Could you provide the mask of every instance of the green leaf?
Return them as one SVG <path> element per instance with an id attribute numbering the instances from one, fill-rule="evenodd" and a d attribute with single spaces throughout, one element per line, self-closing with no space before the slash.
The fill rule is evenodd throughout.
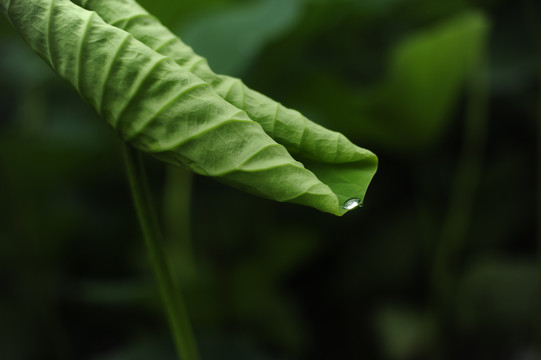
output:
<path id="1" fill-rule="evenodd" d="M 85 6 L 99 13 L 106 21 L 131 33 L 138 39 L 153 49 L 169 57 L 212 86 L 217 94 L 233 105 L 247 112 L 250 118 L 261 124 L 263 128 L 274 140 L 282 145 L 337 194 L 341 204 L 351 197 L 357 197 L 362 201 L 368 186 L 377 168 L 377 158 L 370 151 L 357 147 L 341 134 L 327 129 L 309 120 L 297 111 L 287 108 L 275 101 L 245 86 L 241 80 L 227 76 L 215 74 L 209 67 L 207 61 L 193 52 L 191 48 L 185 44 L 133 0 L 77 0 Z"/>
<path id="2" fill-rule="evenodd" d="M 266 43 L 278 36 L 292 26 L 299 17 L 301 10 L 301 0 L 260 0 L 253 2 L 243 3 L 229 7 L 222 11 L 207 13 L 203 16 L 190 21 L 187 25 L 182 27 L 181 35 L 184 40 L 196 49 L 198 53 L 207 58 L 217 71 L 236 75 L 242 74 L 250 62 Z"/>
<path id="3" fill-rule="evenodd" d="M 363 200 L 368 186 L 377 168 L 377 158 L 370 151 L 357 147 L 341 134 L 327 129 L 310 121 L 297 111 L 284 107 L 279 103 L 247 87 L 238 79 L 227 76 L 215 74 L 209 67 L 207 61 L 193 52 L 191 48 L 185 44 L 133 0 L 77 0 L 84 6 L 97 12 L 109 23 L 127 31 L 151 48 L 169 57 L 204 81 L 212 85 L 217 94 L 233 105 L 245 111 L 251 119 L 261 124 L 265 132 L 277 142 L 285 146 L 289 152 L 297 158 L 336 194 L 341 204 L 353 197 Z"/>
<path id="4" fill-rule="evenodd" d="M 387 359 L 406 359 L 415 358 L 421 353 L 425 353 L 431 341 L 431 336 L 434 332 L 431 326 L 428 316 L 417 310 L 405 306 L 393 305 L 384 305 L 379 308 L 375 314 L 375 322 L 376 332 L 379 336 L 381 345 L 381 351 L 385 354 Z"/>
<path id="5" fill-rule="evenodd" d="M 376 111 L 388 107 L 390 97 L 395 100 L 395 110 L 389 119 L 400 119 L 401 115 L 407 118 L 408 122 L 407 126 L 403 126 L 400 130 L 416 129 L 399 135 L 403 140 L 407 139 L 411 132 L 417 132 L 417 140 L 424 142 L 433 138 L 435 133 L 440 133 L 452 106 L 455 102 L 464 83 L 467 78 L 478 63 L 484 49 L 485 37 L 488 25 L 485 18 L 481 13 L 470 12 L 453 19 L 436 28 L 412 37 L 397 47 L 393 56 L 389 76 L 373 106 Z"/>
<path id="6" fill-rule="evenodd" d="M 246 89 L 238 79 L 214 76 L 202 58 L 183 56 L 184 62 L 161 55 L 133 37 L 130 33 L 104 22 L 96 13 L 88 11 L 66 0 L 1 0 L 1 9 L 29 45 L 60 75 L 76 88 L 83 99 L 94 107 L 103 119 L 117 130 L 122 139 L 166 162 L 177 165 L 184 164 L 199 174 L 211 176 L 244 190 L 279 201 L 287 201 L 307 205 L 339 216 L 348 211 L 341 206 L 350 197 L 362 199 L 376 168 L 377 160 L 373 154 L 350 143 L 344 136 L 310 123 L 298 113 L 269 100 L 260 94 Z M 161 50 L 176 49 L 177 39 L 163 28 L 158 32 L 148 33 L 141 41 L 160 43 Z M 145 24 L 157 23 L 151 16 L 133 16 L 133 12 L 121 7 L 119 1 L 112 6 L 125 20 L 117 19 L 115 26 L 140 21 Z M 317 176 L 293 158 L 282 144 L 286 145 L 290 151 L 315 164 L 314 169 L 322 170 Z M 190 47 L 178 47 L 177 53 L 190 55 Z M 246 104 L 248 114 L 233 105 L 237 103 Z M 196 74 L 207 75 L 203 80 L 187 71 L 190 66 Z M 268 134 L 263 131 L 263 125 L 275 129 Z M 215 93 L 219 90 L 231 103 L 226 101 Z M 338 174 L 332 174 L 332 166 L 337 165 Z M 249 116 L 260 119 L 263 124 L 253 121 Z"/>
<path id="7" fill-rule="evenodd" d="M 413 149 L 425 148 L 431 145 L 442 135 L 466 81 L 479 62 L 484 52 L 489 25 L 487 18 L 481 12 L 469 11 L 436 26 L 407 37 L 394 48 L 389 60 L 389 66 L 387 74 L 381 83 L 373 89 L 357 95 L 348 101 L 361 117 L 359 121 L 351 122 L 337 116 L 336 123 L 341 129 L 346 129 L 360 138 L 390 149 Z"/>
<path id="8" fill-rule="evenodd" d="M 532 316 L 536 313 L 540 299 L 541 291 L 538 278 L 539 269 L 537 264 L 529 259 L 511 258 L 484 258 L 476 261 L 464 274 L 460 280 L 457 292 L 457 321 L 466 329 L 470 331 L 476 328 L 483 327 L 487 331 L 508 334 L 510 329 L 529 333 Z"/>

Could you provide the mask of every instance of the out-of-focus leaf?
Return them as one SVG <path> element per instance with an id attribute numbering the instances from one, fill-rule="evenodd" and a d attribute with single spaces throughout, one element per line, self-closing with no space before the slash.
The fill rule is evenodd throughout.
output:
<path id="1" fill-rule="evenodd" d="M 168 344 L 155 339 L 147 339 L 134 339 L 122 348 L 92 357 L 92 360 L 142 360 L 152 358 L 162 360 L 175 360 L 177 357 L 172 349 L 167 347 Z"/>
<path id="2" fill-rule="evenodd" d="M 177 165 L 183 164 L 200 174 L 211 176 L 242 189 L 271 199 L 308 205 L 340 216 L 350 210 L 342 205 L 350 197 L 362 199 L 376 167 L 376 158 L 371 152 L 356 147 L 339 134 L 330 132 L 310 140 L 305 139 L 306 127 L 297 129 L 299 133 L 293 135 L 298 143 L 314 149 L 328 157 L 339 157 L 340 161 L 361 164 L 359 176 L 348 186 L 344 177 L 328 175 L 336 190 L 332 190 L 300 163 L 294 160 L 285 148 L 266 134 L 258 123 L 251 120 L 247 114 L 217 96 L 210 85 L 181 67 L 170 58 L 162 56 L 135 39 L 129 33 L 107 24 L 95 13 L 83 9 L 66 0 L 33 0 L 27 1 L 3 0 L 0 8 L 33 49 L 50 64 L 52 68 L 75 87 L 86 101 L 92 105 L 105 120 L 115 128 L 124 140 L 166 162 Z M 274 114 L 289 110 L 274 104 Z M 255 97 L 253 106 L 268 107 Z M 240 81 L 234 81 L 230 88 L 238 87 L 242 89 Z M 346 168 L 345 174 L 351 171 L 350 164 L 340 164 Z M 339 146 L 346 148 L 346 153 L 336 152 Z M 276 120 L 277 129 L 282 125 Z"/>
<path id="3" fill-rule="evenodd" d="M 382 351 L 388 359 L 410 359 L 420 357 L 427 350 L 427 346 L 430 342 L 431 329 L 429 320 L 427 316 L 414 310 L 397 307 L 384 307 L 378 311 L 375 317 L 375 326 L 378 333 Z"/>
<path id="4" fill-rule="evenodd" d="M 537 310 L 541 293 L 538 278 L 538 266 L 530 261 L 519 261 L 485 260 L 479 262 L 470 268 L 461 281 L 459 289 L 457 307 L 459 323 L 468 331 L 481 327 L 488 329 L 494 333 L 509 334 L 513 331 L 528 331 L 530 322 Z"/>
<path id="5" fill-rule="evenodd" d="M 4 38 L 6 35 L 10 35 L 13 30 L 11 29 L 10 28 L 7 21 L 0 21 L 0 39 Z"/>
<path id="6" fill-rule="evenodd" d="M 7 39 L 0 44 L 0 52 L 2 55 L 0 58 L 0 68 L 13 70 L 2 74 L 2 82 L 11 87 L 9 88 L 17 88 L 30 85 L 34 86 L 41 85 L 48 81 L 54 73 L 38 58 L 23 44 L 15 39 Z"/>
<path id="7" fill-rule="evenodd" d="M 79 294 L 81 301 L 104 306 L 112 306 L 127 307 L 136 305 L 147 306 L 150 304 L 155 305 L 151 302 L 154 300 L 152 287 L 142 282 L 126 281 L 111 281 L 107 282 L 95 280 L 85 280 L 80 283 Z"/>
<path id="8" fill-rule="evenodd" d="M 385 11 L 390 8 L 397 6 L 399 4 L 406 2 L 406 0 L 367 0 L 363 1 L 353 2 L 353 6 L 357 6 L 365 11 L 369 11 L 373 13 L 380 13 Z M 327 2 L 332 3 L 332 0 Z"/>
<path id="9" fill-rule="evenodd" d="M 238 261 L 231 275 L 231 287 L 230 291 L 237 317 L 242 319 L 256 329 L 272 338 L 274 343 L 290 349 L 299 349 L 306 340 L 305 332 L 299 324 L 295 307 L 286 301 L 280 291 L 280 284 L 284 284 L 284 279 L 291 275 L 296 268 L 309 261 L 317 251 L 317 234 L 311 234 L 309 230 L 299 231 L 292 229 L 286 229 L 289 231 L 276 232 L 270 231 L 268 235 L 263 238 L 257 251 Z"/>
<path id="10" fill-rule="evenodd" d="M 180 34 L 183 39 L 197 50 L 202 56 L 207 58 L 217 72 L 231 74 L 238 76 L 242 74 L 253 58 L 264 45 L 289 29 L 299 17 L 302 0 L 258 0 L 237 5 L 218 12 L 208 13 L 204 16 L 190 22 L 187 26 L 183 26 Z"/>
<path id="11" fill-rule="evenodd" d="M 243 0 L 187 0 L 179 1 L 157 0 L 142 0 L 139 2 L 167 26 L 172 28 L 176 27 L 180 24 L 201 14 L 215 9 L 237 3 Z"/>
<path id="12" fill-rule="evenodd" d="M 482 56 L 488 28 L 488 21 L 483 14 L 476 12 L 468 12 L 443 24 L 410 37 L 399 44 L 394 50 L 391 56 L 388 74 L 379 86 L 358 96 L 357 110 L 361 113 L 356 121 L 351 118 L 338 117 L 335 121 L 339 127 L 373 143 L 393 149 L 410 148 L 421 148 L 433 143 L 444 131 L 452 109 L 468 77 Z"/>
<path id="13" fill-rule="evenodd" d="M 236 337 L 229 333 L 225 334 L 202 334 L 199 339 L 199 342 L 201 350 L 201 356 L 203 359 L 236 360 L 278 360 L 283 358 L 260 353 L 260 351 L 251 344 L 249 340 L 241 337 Z"/>

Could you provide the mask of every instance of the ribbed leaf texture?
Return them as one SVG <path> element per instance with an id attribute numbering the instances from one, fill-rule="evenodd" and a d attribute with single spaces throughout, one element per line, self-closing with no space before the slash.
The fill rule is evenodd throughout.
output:
<path id="1" fill-rule="evenodd" d="M 247 88 L 240 80 L 214 74 L 204 59 L 198 56 L 136 3 L 128 0 L 86 1 L 82 5 L 95 11 L 89 11 L 67 0 L 0 0 L 1 10 L 29 45 L 61 76 L 69 82 L 123 138 L 135 147 L 171 164 L 184 164 L 197 173 L 213 177 L 239 188 L 271 199 L 307 205 L 337 215 L 345 213 L 344 203 L 351 198 L 363 199 L 368 185 L 376 170 L 377 158 L 370 152 L 354 145 L 342 135 L 312 123 L 297 112 L 286 108 L 261 94 Z"/>

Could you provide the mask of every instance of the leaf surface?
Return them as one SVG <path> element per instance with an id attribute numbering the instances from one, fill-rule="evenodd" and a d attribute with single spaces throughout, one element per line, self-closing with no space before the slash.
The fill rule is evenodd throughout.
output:
<path id="1" fill-rule="evenodd" d="M 183 24 L 179 33 L 184 41 L 197 50 L 197 53 L 206 58 L 216 71 L 237 76 L 242 75 L 253 59 L 267 43 L 290 29 L 298 20 L 302 12 L 302 0 L 259 0 L 231 5 L 220 11 L 205 12 L 202 16 L 196 17 Z"/>
<path id="2" fill-rule="evenodd" d="M 160 43 L 158 49 L 166 53 L 176 38 L 165 37 L 165 29 L 159 33 L 147 33 L 144 44 L 122 29 L 104 22 L 98 14 L 84 9 L 66 0 L 1 0 L 1 9 L 25 40 L 54 70 L 71 84 L 123 138 L 134 146 L 172 164 L 183 164 L 200 174 L 211 176 L 244 190 L 279 201 L 288 201 L 314 207 L 322 211 L 340 215 L 346 212 L 342 205 L 350 197 L 364 198 L 364 194 L 376 167 L 376 159 L 374 155 L 351 144 L 343 135 L 329 131 L 311 123 L 311 127 L 302 125 L 307 121 L 298 113 L 273 102 L 272 117 L 264 111 L 265 125 L 251 120 L 252 114 L 236 107 L 235 103 L 248 104 L 248 109 L 259 108 L 267 110 L 270 106 L 261 94 L 246 90 L 238 79 L 224 78 L 228 81 L 214 81 L 204 59 L 186 56 L 184 62 L 159 54 L 146 45 L 151 42 Z M 322 169 L 318 177 L 291 156 L 289 150 L 316 164 L 313 169 Z M 123 11 L 124 20 L 118 18 L 115 25 L 141 20 L 145 22 L 155 19 Z M 333 161 L 346 169 L 342 175 L 330 174 L 326 161 Z M 297 116 L 297 126 L 290 126 L 280 120 L 284 114 Z M 360 163 L 361 170 L 353 180 L 348 175 L 355 167 L 346 164 Z M 207 82 L 187 71 L 190 67 L 207 77 Z M 331 188 L 325 183 L 326 178 L 339 181 Z M 270 125 L 276 130 L 268 134 L 261 128 Z M 223 98 L 236 100 L 227 102 L 214 91 L 225 93 Z M 185 46 L 177 52 L 187 52 L 189 48 Z M 280 144 L 282 136 L 288 149 Z M 119 13 L 124 10 L 114 4 Z"/>
<path id="3" fill-rule="evenodd" d="M 109 23 L 127 31 L 151 48 L 169 57 L 204 81 L 212 85 L 217 94 L 233 105 L 245 111 L 251 119 L 261 124 L 264 130 L 277 142 L 285 146 L 292 155 L 299 160 L 323 182 L 329 186 L 338 197 L 341 204 L 348 199 L 354 197 L 363 200 L 368 186 L 377 168 L 377 158 L 373 153 L 355 145 L 340 133 L 329 130 L 311 121 L 298 112 L 288 108 L 258 92 L 247 87 L 239 79 L 213 73 L 206 60 L 198 55 L 144 9 L 133 0 L 75 0 L 83 6 L 97 12 Z"/>
<path id="4" fill-rule="evenodd" d="M 361 111 L 364 121 L 356 123 L 356 129 L 350 129 L 373 139 L 383 146 L 393 149 L 420 148 L 430 146 L 441 137 L 449 123 L 450 114 L 473 71 L 477 69 L 485 47 L 489 26 L 488 20 L 481 12 L 468 11 L 433 27 L 408 37 L 396 46 L 391 56 L 388 73 L 382 83 L 363 97 L 364 105 Z"/>

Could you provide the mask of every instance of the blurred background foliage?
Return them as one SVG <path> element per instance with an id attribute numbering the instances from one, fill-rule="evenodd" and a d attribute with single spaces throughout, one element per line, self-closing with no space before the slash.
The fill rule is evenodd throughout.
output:
<path id="1" fill-rule="evenodd" d="M 541 123 L 541 5 L 536 0 L 186 0 L 180 1 L 146 0 L 141 3 L 206 58 L 216 71 L 240 77 L 250 86 L 308 115 L 311 119 L 344 134 L 379 155 L 380 167 L 361 209 L 338 218 L 294 205 L 276 203 L 238 192 L 213 181 L 146 159 L 152 188 L 167 237 L 166 248 L 176 277 L 182 284 L 204 360 L 221 359 L 541 359 L 540 145 Z M 175 359 L 174 351 L 129 194 L 117 137 L 21 40 L 3 18 L 0 29 L 0 359 L 83 359 L 100 360 Z"/>

